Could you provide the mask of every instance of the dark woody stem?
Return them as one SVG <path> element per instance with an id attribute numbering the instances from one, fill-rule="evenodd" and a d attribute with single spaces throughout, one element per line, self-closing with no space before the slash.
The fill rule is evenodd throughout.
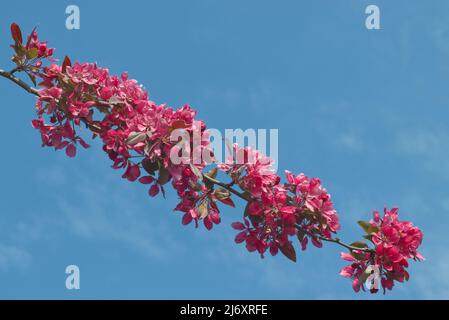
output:
<path id="1" fill-rule="evenodd" d="M 22 80 L 17 77 L 13 74 L 13 73 L 18 70 L 13 69 L 12 72 L 8 72 L 2 69 L 0 69 L 0 75 L 6 78 L 15 83 L 21 87 L 29 93 L 33 94 L 37 96 L 39 95 L 38 90 L 35 88 L 30 86 Z"/>
<path id="2" fill-rule="evenodd" d="M 10 72 L 0 69 L 0 76 L 8 79 L 18 85 L 27 92 L 37 96 L 39 96 L 39 91 L 35 88 L 30 86 L 18 77 L 14 75 L 15 72 L 22 71 L 18 68 L 15 68 Z M 344 243 L 338 238 L 327 238 L 320 235 L 310 233 L 299 225 L 295 226 L 310 236 L 317 238 L 323 241 L 330 242 L 337 244 L 351 251 L 367 252 L 374 253 L 374 250 L 369 248 L 358 248 Z M 203 181 L 207 180 L 211 183 L 219 186 L 227 190 L 231 193 L 248 202 L 253 201 L 251 197 L 233 188 L 231 184 L 227 184 L 203 174 Z M 90 127 L 93 124 L 89 124 L 87 120 L 81 119 L 84 123 Z"/>

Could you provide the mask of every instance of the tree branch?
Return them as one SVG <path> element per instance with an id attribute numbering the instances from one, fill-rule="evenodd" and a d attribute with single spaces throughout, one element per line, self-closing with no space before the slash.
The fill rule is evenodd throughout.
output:
<path id="1" fill-rule="evenodd" d="M 40 94 L 36 88 L 30 86 L 22 80 L 14 75 L 10 72 L 0 69 L 0 75 L 6 78 L 15 83 L 21 87 L 28 92 L 37 96 Z"/>
<path id="2" fill-rule="evenodd" d="M 39 91 L 35 88 L 30 86 L 12 73 L 20 70 L 16 68 L 11 73 L 0 68 L 0 76 L 10 80 L 18 85 L 26 91 L 34 95 L 39 96 Z M 310 236 L 318 238 L 323 241 L 331 242 L 339 245 L 351 251 L 373 252 L 373 250 L 368 248 L 359 248 L 343 243 L 340 239 L 336 238 L 328 238 L 318 235 L 313 234 L 304 229 L 299 225 L 295 226 Z M 248 202 L 254 200 L 248 195 L 238 191 L 231 186 L 231 184 L 226 184 L 206 175 L 203 175 L 203 181 L 207 180 L 211 183 L 219 186 L 227 190 L 231 193 Z M 92 125 L 94 124 L 89 124 L 84 118 L 80 119 L 87 125 Z"/>
<path id="3" fill-rule="evenodd" d="M 246 195 L 238 191 L 233 188 L 228 184 L 226 184 L 215 179 L 206 175 L 203 175 L 203 178 L 216 185 L 218 185 L 222 187 L 235 195 L 248 202 L 252 201 L 252 199 Z"/>

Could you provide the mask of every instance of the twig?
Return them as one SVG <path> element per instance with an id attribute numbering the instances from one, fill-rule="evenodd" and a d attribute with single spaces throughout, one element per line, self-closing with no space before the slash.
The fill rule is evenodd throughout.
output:
<path id="1" fill-rule="evenodd" d="M 37 96 L 39 96 L 39 91 L 35 88 L 30 86 L 22 80 L 14 75 L 10 72 L 0 69 L 0 75 L 19 85 L 21 87 L 28 92 Z"/>

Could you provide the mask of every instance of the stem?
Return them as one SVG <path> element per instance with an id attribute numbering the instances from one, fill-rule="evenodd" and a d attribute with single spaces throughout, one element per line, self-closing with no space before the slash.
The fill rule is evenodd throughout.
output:
<path id="1" fill-rule="evenodd" d="M 319 238 L 319 239 L 324 241 L 331 242 L 335 243 L 341 246 L 346 248 L 351 251 L 374 252 L 373 249 L 367 248 L 360 248 L 345 244 L 338 238 L 326 238 L 322 236 L 316 235 L 312 235 L 315 237 Z M 296 227 L 300 228 L 299 226 Z"/>
<path id="2" fill-rule="evenodd" d="M 252 201 L 252 199 L 246 195 L 232 188 L 230 184 L 226 184 L 217 180 L 206 175 L 203 175 L 203 179 L 205 179 L 214 184 L 222 187 L 235 195 L 248 202 Z"/>
<path id="3" fill-rule="evenodd" d="M 10 72 L 8 72 L 2 69 L 0 69 L 0 75 L 6 78 L 15 83 L 21 87 L 28 92 L 37 96 L 39 95 L 39 93 L 37 89 L 33 87 L 30 86 L 22 80 L 17 77 Z M 18 71 L 13 69 L 12 73 L 13 72 Z"/>
<path id="4" fill-rule="evenodd" d="M 15 73 L 16 73 L 16 72 L 21 70 L 21 67 L 16 67 L 10 71 L 9 72 L 11 75 Z"/>

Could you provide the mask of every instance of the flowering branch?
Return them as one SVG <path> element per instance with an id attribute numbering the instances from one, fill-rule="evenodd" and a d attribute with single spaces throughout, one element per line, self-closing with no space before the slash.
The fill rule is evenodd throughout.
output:
<path id="1" fill-rule="evenodd" d="M 165 189 L 169 182 L 181 200 L 174 209 L 183 213 L 182 222 L 185 226 L 193 222 L 198 228 L 200 220 L 209 231 L 221 221 L 219 204 L 235 207 L 232 197 L 236 196 L 247 202 L 242 221 L 232 223 L 232 227 L 239 231 L 235 238 L 236 243 L 245 243 L 246 249 L 251 252 L 257 251 L 263 258 L 267 251 L 274 257 L 279 251 L 291 261 L 296 261 L 296 251 L 291 238 L 296 237 L 302 250 L 306 249 L 309 241 L 319 249 L 326 242 L 336 243 L 350 252 L 341 254 L 341 258 L 352 263 L 340 272 L 342 276 L 351 278 L 354 291 L 364 290 L 366 286 L 373 293 L 377 292 L 377 283 L 379 279 L 384 290 L 391 290 L 395 281 L 402 282 L 410 278 L 406 270 L 409 259 L 424 260 L 417 250 L 423 239 L 423 233 L 410 222 L 398 220 L 398 209 L 384 210 L 383 218 L 376 210 L 371 221 L 358 221 L 365 233 L 364 238 L 369 242 L 359 241 L 348 244 L 333 236 L 340 228 L 339 217 L 329 194 L 319 179 L 285 172 L 286 182 L 281 182 L 281 177 L 274 172 L 271 159 L 256 150 L 234 144 L 230 149 L 230 155 L 222 164 L 215 159 L 205 123 L 195 119 L 196 111 L 187 105 L 175 110 L 164 105 L 159 105 L 148 99 L 148 93 L 125 73 L 119 77 L 110 75 L 108 70 L 91 63 L 72 63 L 67 56 L 60 65 L 52 57 L 54 48 L 48 48 L 46 42 L 39 42 L 36 30 L 32 31 L 24 44 L 19 26 L 13 22 L 11 26 L 14 54 L 12 59 L 16 66 L 10 73 L 0 69 L 0 75 L 15 83 L 28 92 L 37 96 L 36 109 L 38 118 L 32 121 L 32 126 L 40 132 L 43 146 L 64 149 L 69 157 L 75 157 L 78 144 L 85 148 L 90 146 L 76 133 L 82 123 L 92 132 L 93 138 L 99 137 L 103 143 L 103 149 L 113 163 L 112 168 L 125 170 L 122 177 L 132 182 L 138 180 L 141 184 L 150 185 L 148 192 L 152 198 L 161 192 L 165 197 Z M 34 88 L 18 77 L 14 73 L 26 74 L 33 83 Z M 217 177 L 218 173 L 230 177 L 231 183 L 221 182 Z M 195 142 L 195 136 L 198 132 L 201 138 Z M 53 64 L 43 66 L 47 59 Z"/>

